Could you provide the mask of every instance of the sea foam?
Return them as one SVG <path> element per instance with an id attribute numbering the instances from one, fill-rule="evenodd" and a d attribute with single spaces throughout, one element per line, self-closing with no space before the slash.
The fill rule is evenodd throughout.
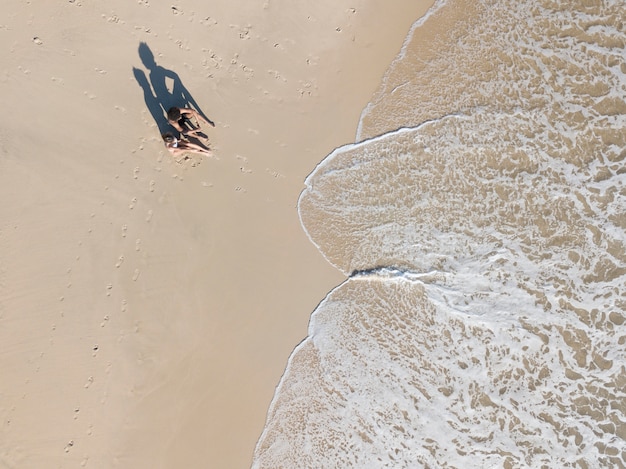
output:
<path id="1" fill-rule="evenodd" d="M 337 149 L 308 176 L 298 207 L 305 231 L 327 259 L 349 277 L 322 302 L 312 316 L 308 338 L 294 351 L 269 411 L 267 424 L 256 449 L 254 467 L 624 467 L 626 463 L 626 188 L 626 71 L 623 2 L 475 1 L 465 12 L 462 1 L 450 0 L 416 26 L 362 117 L 357 143 Z M 427 29 L 436 23 L 455 27 Z"/>

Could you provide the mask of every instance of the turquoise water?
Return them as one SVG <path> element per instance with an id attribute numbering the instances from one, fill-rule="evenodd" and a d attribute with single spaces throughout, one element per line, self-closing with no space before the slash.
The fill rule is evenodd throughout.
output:
<path id="1" fill-rule="evenodd" d="M 312 315 L 308 338 L 294 351 L 277 391 L 255 454 L 254 467 L 625 467 L 626 463 L 626 37 L 624 1 L 480 1 L 470 4 L 452 0 L 439 3 L 414 27 L 376 94 L 363 113 L 356 142 L 333 151 L 309 176 L 298 204 L 303 227 L 327 260 L 347 275 L 347 281 L 331 292 Z"/>

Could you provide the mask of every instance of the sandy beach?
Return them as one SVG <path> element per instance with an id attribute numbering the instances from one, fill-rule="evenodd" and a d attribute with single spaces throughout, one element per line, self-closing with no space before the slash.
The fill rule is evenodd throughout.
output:
<path id="1" fill-rule="evenodd" d="M 183 1 L 158 6 L 157 2 L 113 0 L 101 6 L 78 0 L 55 2 L 9 0 L 0 27 L 2 41 L 0 87 L 5 109 L 0 124 L 0 342 L 3 346 L 0 362 L 0 468 L 101 468 L 248 467 L 275 389 L 292 349 L 305 337 L 310 312 L 344 277 L 324 260 L 302 230 L 295 206 L 305 178 L 333 148 L 354 141 L 359 117 L 412 25 L 433 2 L 395 1 L 393 9 L 374 0 L 303 2 Z M 196 156 L 177 164 L 162 145 L 163 118 L 159 110 L 168 105 L 194 105 L 217 125 L 205 129 L 213 157 Z"/>

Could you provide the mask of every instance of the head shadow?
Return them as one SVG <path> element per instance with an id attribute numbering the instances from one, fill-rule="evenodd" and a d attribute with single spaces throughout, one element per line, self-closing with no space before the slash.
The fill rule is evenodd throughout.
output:
<path id="1" fill-rule="evenodd" d="M 143 90 L 145 103 L 157 125 L 161 134 L 174 130 L 169 125 L 167 119 L 167 111 L 172 107 L 187 107 L 192 108 L 206 118 L 200 107 L 184 85 L 177 73 L 161 66 L 156 62 L 154 55 L 150 48 L 145 42 L 140 42 L 138 49 L 138 53 L 142 63 L 147 70 L 147 75 L 143 70 L 133 67 L 133 72 L 136 80 Z"/>

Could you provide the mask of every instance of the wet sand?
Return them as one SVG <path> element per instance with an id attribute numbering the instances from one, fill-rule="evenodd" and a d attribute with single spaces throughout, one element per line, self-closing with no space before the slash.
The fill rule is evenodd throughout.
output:
<path id="1" fill-rule="evenodd" d="M 0 83 L 5 109 L 0 124 L 0 220 L 0 341 L 2 345 L 0 398 L 0 467 L 248 467 L 274 391 L 292 349 L 304 338 L 310 313 L 327 292 L 344 278 L 323 259 L 301 229 L 295 207 L 305 177 L 331 149 L 354 140 L 358 118 L 413 23 L 431 2 L 398 1 L 394 10 L 372 1 L 317 2 L 314 6 L 270 1 L 251 7 L 248 3 L 183 1 L 175 5 L 115 0 L 100 7 L 76 0 L 55 4 L 10 0 L 0 26 L 2 71 Z M 193 157 L 177 165 L 162 145 L 163 118 L 158 112 L 169 102 L 196 105 L 217 127 L 206 129 L 214 157 Z"/>

